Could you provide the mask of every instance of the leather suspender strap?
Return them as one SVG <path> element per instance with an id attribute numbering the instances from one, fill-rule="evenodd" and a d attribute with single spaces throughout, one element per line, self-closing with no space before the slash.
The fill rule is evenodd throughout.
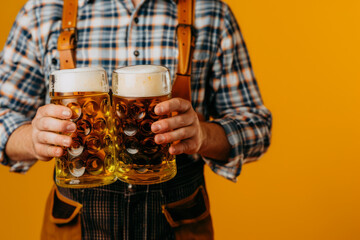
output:
<path id="1" fill-rule="evenodd" d="M 178 67 L 178 71 L 173 86 L 172 97 L 179 97 L 191 101 L 191 66 L 193 53 L 195 45 L 194 17 L 195 13 L 195 0 L 178 0 L 178 25 L 176 30 L 177 34 L 179 52 Z"/>
<path id="2" fill-rule="evenodd" d="M 77 20 L 78 0 L 63 0 L 64 3 L 63 8 L 62 22 L 61 31 L 58 40 L 58 49 L 60 56 L 60 69 L 71 69 L 76 67 L 76 53 L 77 31 L 76 26 Z"/>
<path id="3" fill-rule="evenodd" d="M 178 69 L 172 90 L 172 96 L 186 99 L 191 101 L 191 62 L 195 45 L 194 20 L 194 13 L 195 0 L 178 0 L 178 25 L 176 31 L 178 42 L 179 54 L 178 65 Z M 60 56 L 60 69 L 70 69 L 76 67 L 76 51 L 77 31 L 76 27 L 77 19 L 78 0 L 64 0 L 61 32 L 58 39 L 58 49 Z"/>

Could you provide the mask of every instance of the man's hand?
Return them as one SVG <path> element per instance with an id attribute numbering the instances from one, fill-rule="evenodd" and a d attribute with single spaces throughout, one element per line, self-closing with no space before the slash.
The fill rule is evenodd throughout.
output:
<path id="1" fill-rule="evenodd" d="M 66 107 L 59 105 L 49 104 L 39 108 L 35 117 L 32 122 L 32 138 L 34 154 L 37 159 L 45 161 L 51 160 L 54 157 L 59 157 L 63 155 L 63 150 L 61 146 L 65 147 L 69 147 L 71 145 L 72 139 L 70 136 L 63 134 L 68 134 L 76 131 L 76 124 L 68 120 L 71 118 L 72 113 L 70 109 Z"/>
<path id="2" fill-rule="evenodd" d="M 169 150 L 170 154 L 178 155 L 183 153 L 190 154 L 198 153 L 203 145 L 206 138 L 205 133 L 202 128 L 197 114 L 192 107 L 189 101 L 179 98 L 175 98 L 162 102 L 157 105 L 154 112 L 158 115 L 166 115 L 177 111 L 177 115 L 169 118 L 160 120 L 154 123 L 151 128 L 154 133 L 156 133 L 155 138 L 156 144 L 173 143 Z"/>
<path id="3" fill-rule="evenodd" d="M 63 153 L 62 147 L 69 147 L 72 141 L 71 137 L 63 134 L 69 134 L 76 130 L 76 125 L 72 122 L 68 120 L 71 118 L 72 113 L 70 109 L 66 107 L 58 105 L 49 104 L 39 108 L 34 119 L 33 119 L 31 124 L 24 125 L 15 130 L 10 136 L 5 149 L 7 156 L 14 161 L 31 161 L 36 159 L 46 161 L 50 160 L 54 157 L 60 157 Z"/>
<path id="4" fill-rule="evenodd" d="M 151 130 L 156 134 L 155 139 L 156 144 L 173 143 L 169 149 L 170 154 L 176 155 L 184 153 L 187 154 L 191 154 L 198 153 L 205 157 L 206 157 L 221 161 L 228 161 L 229 154 L 231 147 L 230 145 L 223 127 L 216 123 L 210 123 L 202 121 L 199 116 L 192 107 L 189 101 L 179 98 L 175 98 L 162 102 L 157 105 L 154 112 L 158 115 L 167 115 L 177 111 L 178 114 L 169 118 L 160 120 L 152 124 Z"/>

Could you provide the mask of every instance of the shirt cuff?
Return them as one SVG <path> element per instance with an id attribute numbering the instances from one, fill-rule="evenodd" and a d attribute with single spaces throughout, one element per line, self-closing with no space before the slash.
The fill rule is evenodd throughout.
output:
<path id="1" fill-rule="evenodd" d="M 205 162 L 210 168 L 213 172 L 233 182 L 237 182 L 237 178 L 240 174 L 242 165 L 241 156 L 237 157 L 237 159 L 233 159 L 232 161 L 227 162 L 219 161 L 208 158 L 202 156 L 202 158 Z"/>
<path id="2" fill-rule="evenodd" d="M 221 161 L 215 160 L 210 158 L 202 157 L 206 164 L 210 167 L 213 172 L 230 180 L 236 183 L 237 178 L 240 174 L 243 162 L 244 156 L 242 149 L 242 137 L 236 124 L 235 120 L 228 118 L 223 119 L 215 119 L 208 122 L 210 122 L 218 124 L 223 127 L 229 143 L 231 147 L 229 154 L 229 157 L 227 161 Z"/>
<path id="3" fill-rule="evenodd" d="M 29 161 L 14 161 L 10 160 L 8 166 L 10 166 L 10 172 L 20 173 L 24 174 L 28 172 L 31 167 L 37 162 L 37 160 Z"/>
<path id="4" fill-rule="evenodd" d="M 12 172 L 16 173 L 20 173 L 24 174 L 28 172 L 31 167 L 37 162 L 37 160 L 29 161 L 14 161 L 9 158 L 8 158 L 6 154 L 3 155 L 3 161 L 0 163 L 3 165 L 10 167 L 9 171 Z"/>

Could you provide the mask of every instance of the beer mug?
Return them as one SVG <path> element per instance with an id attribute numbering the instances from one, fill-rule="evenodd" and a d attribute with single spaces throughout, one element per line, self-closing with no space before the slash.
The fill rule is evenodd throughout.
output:
<path id="1" fill-rule="evenodd" d="M 64 153 L 62 157 L 55 158 L 56 164 L 56 185 L 63 187 L 76 188 L 91 187 L 109 184 L 116 181 L 115 171 L 116 167 L 116 163 L 114 160 L 114 150 L 112 136 L 110 131 L 111 127 L 111 111 L 109 93 L 109 85 L 105 70 L 99 67 L 89 67 L 66 70 L 62 70 L 53 72 L 50 77 L 50 91 L 51 103 L 65 106 L 71 109 L 72 113 L 71 121 L 75 122 L 77 127 L 75 133 L 71 134 L 72 140 L 72 145 L 68 148 L 64 148 Z"/>
<path id="2" fill-rule="evenodd" d="M 154 113 L 154 109 L 157 104 L 170 98 L 171 90 L 171 82 L 169 70 L 165 67 L 152 65 L 138 65 L 120 68 L 114 71 L 112 80 L 113 100 L 113 119 L 115 150 L 115 158 L 117 158 L 119 164 L 116 172 L 118 179 L 131 184 L 153 184 L 168 181 L 176 175 L 176 164 L 174 155 L 169 154 L 169 148 L 170 144 L 163 144 L 159 145 L 155 143 L 154 138 L 155 134 L 151 130 L 151 126 L 154 122 L 170 116 L 159 116 Z"/>

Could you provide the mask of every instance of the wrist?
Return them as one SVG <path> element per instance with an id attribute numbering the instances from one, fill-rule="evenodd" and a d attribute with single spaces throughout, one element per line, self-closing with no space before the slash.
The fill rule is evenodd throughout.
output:
<path id="1" fill-rule="evenodd" d="M 26 137 L 26 139 L 27 143 L 25 147 L 25 151 L 26 151 L 29 157 L 29 159 L 27 159 L 31 161 L 33 160 L 37 160 L 35 151 L 34 144 L 32 136 L 33 130 L 33 126 L 30 124 L 26 124 L 28 125 L 24 126 L 24 134 Z"/>
<path id="2" fill-rule="evenodd" d="M 32 125 L 30 124 L 24 124 L 15 130 L 10 136 L 7 143 L 5 148 L 5 152 L 8 158 L 13 161 L 31 161 L 36 160 L 35 153 L 33 146 L 32 135 Z"/>
<path id="3" fill-rule="evenodd" d="M 209 136 L 208 135 L 208 125 L 209 123 L 204 122 L 200 122 L 200 147 L 198 152 L 201 156 L 202 155 L 208 150 L 206 150 L 208 145 Z"/>
<path id="4" fill-rule="evenodd" d="M 228 140 L 225 132 L 223 128 L 219 124 L 206 122 L 200 122 L 200 126 L 202 138 L 200 150 L 198 152 L 202 157 L 209 158 L 220 161 L 228 161 L 230 151 L 231 147 Z"/>

